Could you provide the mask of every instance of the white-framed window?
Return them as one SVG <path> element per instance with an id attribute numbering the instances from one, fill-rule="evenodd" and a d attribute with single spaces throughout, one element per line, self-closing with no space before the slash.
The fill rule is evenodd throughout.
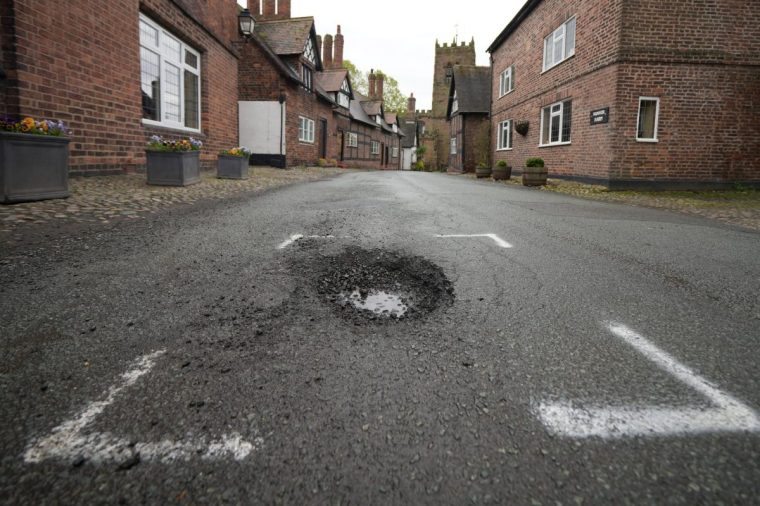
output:
<path id="1" fill-rule="evenodd" d="M 309 143 L 314 143 L 315 135 L 315 124 L 314 120 L 300 116 L 299 117 L 299 141 Z"/>
<path id="2" fill-rule="evenodd" d="M 498 128 L 497 133 L 498 137 L 497 142 L 497 150 L 508 150 L 512 149 L 512 120 L 506 120 L 498 124 Z"/>
<path id="3" fill-rule="evenodd" d="M 371 144 L 371 154 L 376 155 L 380 153 L 380 143 L 377 141 L 372 141 Z"/>
<path id="4" fill-rule="evenodd" d="M 659 103 L 659 98 L 653 97 L 639 97 L 639 104 L 637 126 L 637 135 L 636 140 L 640 142 L 658 142 Z"/>
<path id="5" fill-rule="evenodd" d="M 458 98 L 456 90 L 454 92 L 452 104 L 452 114 L 456 113 L 458 110 Z"/>
<path id="6" fill-rule="evenodd" d="M 350 86 L 348 80 L 344 80 L 342 84 L 339 92 L 337 92 L 337 100 L 338 104 L 349 109 L 350 105 L 350 97 L 351 91 Z"/>
<path id="7" fill-rule="evenodd" d="M 375 118 L 375 120 L 378 125 L 382 125 L 382 119 L 380 115 L 376 115 Z"/>
<path id="8" fill-rule="evenodd" d="M 457 138 L 453 136 L 450 140 L 450 154 L 452 155 L 456 155 L 457 153 Z"/>
<path id="9" fill-rule="evenodd" d="M 500 74 L 500 86 L 499 97 L 503 96 L 514 90 L 514 64 Z"/>
<path id="10" fill-rule="evenodd" d="M 568 100 L 556 103 L 542 109 L 541 120 L 541 146 L 547 146 L 565 144 L 570 144 L 571 138 L 572 101 Z"/>
<path id="11" fill-rule="evenodd" d="M 201 62 L 200 53 L 181 41 L 144 14 L 140 14 L 139 22 L 140 34 L 140 52 L 143 123 L 154 125 L 200 132 Z"/>
<path id="12" fill-rule="evenodd" d="M 347 147 L 354 147 L 354 148 L 358 147 L 358 137 L 357 133 L 349 132 L 348 134 L 347 132 L 346 143 Z"/>
<path id="13" fill-rule="evenodd" d="M 302 65 L 302 78 L 304 86 L 307 90 L 311 91 L 313 88 L 313 72 L 311 68 L 305 65 Z"/>
<path id="14" fill-rule="evenodd" d="M 393 147 L 392 150 L 392 156 L 393 158 L 397 158 L 399 155 L 399 148 L 397 147 Z"/>
<path id="15" fill-rule="evenodd" d="M 398 133 L 398 126 L 397 124 L 393 124 L 392 127 L 392 129 L 394 133 Z"/>
<path id="16" fill-rule="evenodd" d="M 543 71 L 548 70 L 575 54 L 576 24 L 576 17 L 573 16 L 560 26 L 551 34 L 544 39 Z"/>

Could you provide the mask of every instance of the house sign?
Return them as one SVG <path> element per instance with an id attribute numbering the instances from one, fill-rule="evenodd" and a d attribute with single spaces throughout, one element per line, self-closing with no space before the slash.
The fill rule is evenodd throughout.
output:
<path id="1" fill-rule="evenodd" d="M 609 122 L 609 107 L 603 109 L 592 111 L 590 115 L 591 121 L 591 125 L 605 124 Z"/>

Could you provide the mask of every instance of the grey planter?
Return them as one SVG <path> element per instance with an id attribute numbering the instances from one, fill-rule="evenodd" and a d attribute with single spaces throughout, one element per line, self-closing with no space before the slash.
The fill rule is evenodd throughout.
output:
<path id="1" fill-rule="evenodd" d="M 5 204 L 70 197 L 68 182 L 69 138 L 6 132 L 0 132 L 0 203 Z"/>
<path id="2" fill-rule="evenodd" d="M 245 156 L 243 157 L 227 155 L 219 155 L 218 159 L 217 174 L 217 178 L 228 179 L 236 179 L 240 180 L 249 178 L 249 157 Z"/>
<path id="3" fill-rule="evenodd" d="M 200 151 L 174 152 L 146 151 L 147 161 L 147 183 L 150 185 L 173 186 L 186 186 L 200 182 Z"/>

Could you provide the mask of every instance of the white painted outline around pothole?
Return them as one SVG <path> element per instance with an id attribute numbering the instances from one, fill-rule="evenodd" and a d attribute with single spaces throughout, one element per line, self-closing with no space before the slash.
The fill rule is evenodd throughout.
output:
<path id="1" fill-rule="evenodd" d="M 573 438 L 585 438 L 596 437 L 611 439 L 641 436 L 671 436 L 708 433 L 735 432 L 760 432 L 760 418 L 756 412 L 729 394 L 722 391 L 708 381 L 639 334 L 624 325 L 611 322 L 605 325 L 611 333 L 624 341 L 660 368 L 682 383 L 703 395 L 711 403 L 709 407 L 686 407 L 682 408 L 650 406 L 594 406 L 586 408 L 575 408 L 570 402 L 550 403 L 542 402 L 534 408 L 537 416 L 552 434 Z"/>
<path id="2" fill-rule="evenodd" d="M 156 360 L 164 354 L 166 350 L 160 350 L 137 359 L 132 368 L 121 376 L 121 384 L 111 386 L 103 399 L 89 404 L 73 418 L 55 427 L 48 436 L 30 442 L 23 455 L 23 459 L 28 465 L 52 459 L 69 460 L 81 458 L 97 464 L 108 462 L 124 462 L 138 455 L 140 460 L 165 463 L 190 460 L 196 458 L 207 460 L 221 460 L 229 458 L 240 461 L 248 457 L 250 453 L 261 448 L 264 440 L 258 436 L 252 443 L 246 441 L 237 433 L 222 436 L 220 440 L 174 441 L 165 440 L 157 443 L 134 443 L 107 432 L 84 432 L 106 408 L 114 402 L 117 396 L 133 385 L 142 377 L 148 374 L 155 365 Z"/>
<path id="3" fill-rule="evenodd" d="M 514 247 L 513 245 L 506 241 L 502 239 L 497 235 L 492 233 L 487 233 L 485 234 L 445 234 L 447 235 L 436 234 L 435 237 L 440 238 L 488 238 L 494 241 L 498 247 L 506 249 L 510 249 Z"/>

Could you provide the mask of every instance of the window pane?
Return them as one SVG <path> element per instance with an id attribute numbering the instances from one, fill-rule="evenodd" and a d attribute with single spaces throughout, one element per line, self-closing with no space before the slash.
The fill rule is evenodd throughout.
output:
<path id="1" fill-rule="evenodd" d="M 511 120 L 506 122 L 505 127 L 506 147 L 509 149 L 513 148 L 512 147 L 512 137 L 511 133 L 512 131 L 511 124 Z"/>
<path id="2" fill-rule="evenodd" d="M 544 69 L 551 67 L 553 63 L 552 60 L 552 42 L 553 36 L 551 35 L 545 39 L 544 44 Z"/>
<path id="3" fill-rule="evenodd" d="M 572 101 L 565 101 L 563 104 L 563 111 L 562 134 L 561 142 L 570 142 L 571 125 L 572 115 Z"/>
<path id="4" fill-rule="evenodd" d="M 179 41 L 168 35 L 164 32 L 162 39 L 162 51 L 165 58 L 177 63 L 181 63 L 182 61 Z"/>
<path id="5" fill-rule="evenodd" d="M 189 128 L 198 129 L 199 127 L 199 80 L 198 76 L 187 70 L 184 73 L 184 100 L 185 126 Z"/>
<path id="6" fill-rule="evenodd" d="M 158 30 L 141 20 L 140 25 L 140 43 L 144 45 L 149 45 L 154 47 L 158 47 Z"/>
<path id="7" fill-rule="evenodd" d="M 574 55 L 575 42 L 576 18 L 573 18 L 567 22 L 566 27 L 566 56 Z"/>
<path id="8" fill-rule="evenodd" d="M 546 107 L 543 111 L 542 120 L 542 144 L 549 144 L 550 115 L 550 108 Z"/>
<path id="9" fill-rule="evenodd" d="M 185 63 L 189 66 L 196 69 L 198 68 L 198 59 L 197 55 L 186 50 L 185 53 Z"/>
<path id="10" fill-rule="evenodd" d="M 551 143 L 559 142 L 560 136 L 559 137 L 560 131 L 560 122 L 561 116 L 551 116 L 550 139 Z"/>
<path id="11" fill-rule="evenodd" d="M 555 38 L 554 43 L 554 52 L 553 54 L 554 62 L 559 62 L 565 57 L 563 52 L 564 48 L 564 36 L 559 38 Z"/>
<path id="12" fill-rule="evenodd" d="M 641 100 L 640 103 L 639 117 L 638 134 L 638 138 L 643 139 L 652 139 L 656 138 L 655 125 L 657 105 L 657 101 L 653 100 Z"/>
<path id="13" fill-rule="evenodd" d="M 158 121 L 160 121 L 160 60 L 158 55 L 144 48 L 141 48 L 141 85 L 143 118 Z"/>
<path id="14" fill-rule="evenodd" d="M 181 118 L 180 97 L 180 69 L 174 65 L 166 64 L 165 76 L 164 109 L 164 119 L 171 121 L 180 122 Z"/>

